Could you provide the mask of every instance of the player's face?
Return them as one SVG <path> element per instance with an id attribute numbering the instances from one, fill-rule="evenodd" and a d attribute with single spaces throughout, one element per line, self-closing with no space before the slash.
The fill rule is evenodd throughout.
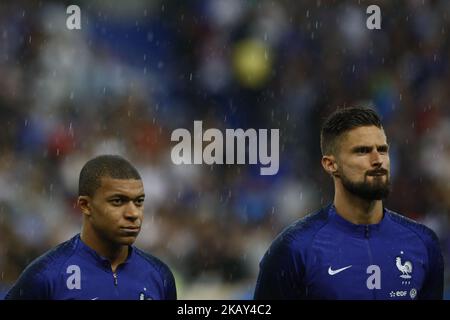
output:
<path id="1" fill-rule="evenodd" d="M 96 191 L 90 202 L 90 222 L 99 236 L 106 240 L 119 245 L 129 245 L 133 243 L 138 235 L 141 227 L 143 218 L 144 200 L 145 195 L 142 181 L 133 179 L 116 179 L 105 177 L 101 179 L 101 185 Z"/>
<path id="2" fill-rule="evenodd" d="M 383 129 L 378 128 L 375 126 L 366 126 L 353 129 L 344 134 L 341 139 L 337 158 L 338 170 L 338 175 L 344 188 L 356 195 L 364 199 L 371 200 L 379 200 L 388 196 L 390 189 L 390 163 L 387 140 Z"/>

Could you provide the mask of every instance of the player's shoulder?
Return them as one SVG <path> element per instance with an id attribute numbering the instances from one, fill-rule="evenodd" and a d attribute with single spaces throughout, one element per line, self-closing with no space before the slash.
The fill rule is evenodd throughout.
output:
<path id="1" fill-rule="evenodd" d="M 434 245 L 438 243 L 438 238 L 435 232 L 431 229 L 425 225 L 407 217 L 391 210 L 386 209 L 386 213 L 388 214 L 390 219 L 396 224 L 406 230 L 414 234 L 421 239 L 428 245 Z"/>
<path id="2" fill-rule="evenodd" d="M 28 265 L 24 271 L 24 273 L 32 274 L 42 276 L 49 276 L 55 272 L 58 268 L 58 266 L 62 266 L 73 254 L 76 249 L 76 236 L 54 247 L 35 259 Z"/>
<path id="3" fill-rule="evenodd" d="M 138 248 L 133 246 L 133 250 L 135 251 L 136 255 L 141 261 L 143 263 L 149 266 L 153 269 L 165 275 L 169 274 L 171 275 L 172 273 L 168 265 L 161 260 L 155 256 L 144 251 Z"/>
<path id="4" fill-rule="evenodd" d="M 274 241 L 274 245 L 285 245 L 289 246 L 295 244 L 300 244 L 309 245 L 309 244 L 322 227 L 326 225 L 328 221 L 329 211 L 329 206 L 308 214 L 302 218 L 296 221 L 281 232 Z"/>

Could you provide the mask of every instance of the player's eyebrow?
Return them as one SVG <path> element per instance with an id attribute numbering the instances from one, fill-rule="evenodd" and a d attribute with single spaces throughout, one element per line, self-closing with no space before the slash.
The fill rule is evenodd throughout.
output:
<path id="1" fill-rule="evenodd" d="M 377 145 L 377 149 L 383 151 L 388 151 L 389 149 L 389 144 L 383 144 L 381 145 Z"/>
<path id="2" fill-rule="evenodd" d="M 131 200 L 131 199 L 135 200 L 136 199 L 145 198 L 145 194 L 144 193 L 140 194 L 137 196 L 133 198 L 130 197 L 126 195 L 119 193 L 114 194 L 110 195 L 106 198 L 109 200 L 116 198 L 119 198 L 125 200 Z"/>
<path id="3" fill-rule="evenodd" d="M 370 152 L 372 151 L 374 146 L 372 145 L 358 145 L 353 147 L 352 146 L 351 151 L 353 153 L 366 152 Z M 389 145 L 387 144 L 381 144 L 383 145 L 378 145 L 376 146 L 377 150 L 385 152 L 388 151 L 389 147 Z"/>

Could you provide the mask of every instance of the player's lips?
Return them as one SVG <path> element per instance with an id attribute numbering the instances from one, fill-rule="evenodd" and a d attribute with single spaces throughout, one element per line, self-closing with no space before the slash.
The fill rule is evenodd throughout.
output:
<path id="1" fill-rule="evenodd" d="M 380 176 L 387 175 L 388 171 L 384 169 L 379 169 L 381 170 L 376 170 L 368 172 L 367 175 L 370 176 Z"/>
<path id="2" fill-rule="evenodd" d="M 128 233 L 138 233 L 140 231 L 140 227 L 133 226 L 130 226 L 126 227 L 121 227 L 120 229 Z"/>

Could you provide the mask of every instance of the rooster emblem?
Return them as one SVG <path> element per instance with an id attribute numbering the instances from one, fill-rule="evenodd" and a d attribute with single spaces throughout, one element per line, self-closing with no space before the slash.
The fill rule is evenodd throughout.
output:
<path id="1" fill-rule="evenodd" d="M 405 279 L 409 279 L 411 278 L 412 268 L 413 270 L 412 264 L 410 261 L 406 261 L 403 263 L 402 264 L 401 257 L 396 257 L 396 265 L 398 269 L 398 270 L 402 272 L 402 275 L 400 275 L 401 278 Z"/>

